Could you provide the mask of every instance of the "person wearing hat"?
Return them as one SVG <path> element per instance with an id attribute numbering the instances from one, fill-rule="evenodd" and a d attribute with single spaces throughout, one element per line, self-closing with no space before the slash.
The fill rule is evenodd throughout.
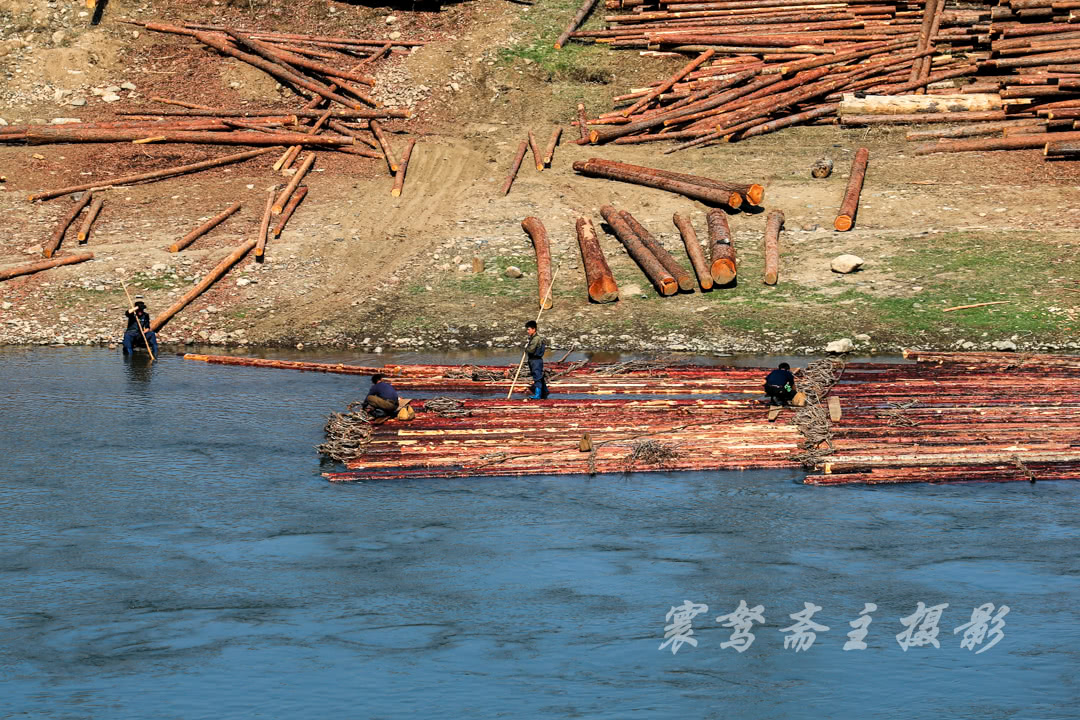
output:
<path id="1" fill-rule="evenodd" d="M 141 324 L 146 340 L 155 356 L 159 353 L 156 338 L 156 333 L 150 329 L 151 325 L 150 315 L 146 311 L 146 305 L 143 300 L 139 299 L 134 303 L 135 309 L 133 313 L 130 309 L 124 313 L 128 323 L 123 339 L 123 354 L 131 354 L 135 347 L 143 348 L 147 344 L 143 341 L 140 329 Z"/>

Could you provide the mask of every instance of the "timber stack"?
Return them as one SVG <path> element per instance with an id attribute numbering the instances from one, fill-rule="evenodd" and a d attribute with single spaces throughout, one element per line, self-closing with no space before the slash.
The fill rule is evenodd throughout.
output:
<path id="1" fill-rule="evenodd" d="M 967 130 L 911 138 L 934 141 L 917 147 L 917 154 L 977 150 L 1040 148 L 1048 157 L 1080 156 L 1080 8 L 1075 0 L 1010 0 L 957 3 L 950 0 L 843 0 L 828 4 L 799 0 L 605 0 L 604 29 L 570 32 L 570 40 L 638 52 L 642 55 L 686 57 L 689 61 L 672 75 L 616 98 L 617 107 L 590 120 L 580 142 L 625 144 L 670 141 L 665 153 L 722 142 L 734 142 L 796 125 L 827 124 L 858 126 L 885 124 L 963 123 Z M 976 140 L 952 140 L 970 135 Z"/>

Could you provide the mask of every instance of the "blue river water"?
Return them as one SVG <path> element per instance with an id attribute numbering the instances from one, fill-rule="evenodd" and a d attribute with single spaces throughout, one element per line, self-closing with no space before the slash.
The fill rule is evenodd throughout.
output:
<path id="1" fill-rule="evenodd" d="M 819 488 L 802 485 L 796 472 L 686 473 L 328 484 L 316 452 L 325 416 L 366 392 L 364 378 L 208 365 L 166 355 L 150 368 L 102 348 L 0 348 L 0 717 L 5 718 L 613 718 L 1077 718 L 1080 710 L 1080 484 L 1060 482 Z M 999 643 L 977 655 L 953 632 L 985 603 L 1009 607 Z M 901 647 L 896 638 L 920 602 L 944 608 L 933 645 Z M 764 607 L 746 652 L 721 647 L 733 632 L 716 621 L 743 601 Z M 709 606 L 691 619 L 696 644 L 663 648 L 667 613 L 685 602 Z M 783 645 L 806 602 L 818 605 L 816 643 L 801 653 Z M 863 650 L 842 650 L 865 603 L 876 603 Z M 354 363 L 401 359 L 353 355 L 330 358 Z"/>

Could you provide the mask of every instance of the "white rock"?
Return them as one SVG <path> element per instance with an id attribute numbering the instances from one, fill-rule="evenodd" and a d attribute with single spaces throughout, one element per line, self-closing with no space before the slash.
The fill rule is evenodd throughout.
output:
<path id="1" fill-rule="evenodd" d="M 14 305 L 10 302 L 5 301 L 1 304 L 0 305 L 0 309 L 7 310 L 11 309 Z"/>
<path id="2" fill-rule="evenodd" d="M 106 93 L 117 93 L 121 90 L 120 86 L 115 85 L 111 85 L 104 88 Z"/>
<path id="3" fill-rule="evenodd" d="M 51 119 L 50 124 L 54 125 L 58 125 L 75 123 L 79 123 L 82 121 L 78 118 L 57 117 Z"/>
<path id="4" fill-rule="evenodd" d="M 853 272 L 857 270 L 864 264 L 864 260 L 853 254 L 843 254 L 834 258 L 831 262 L 831 270 L 838 273 L 845 274 Z"/>
<path id="5" fill-rule="evenodd" d="M 508 266 L 504 272 L 505 275 L 510 278 L 519 278 L 523 276 L 522 271 L 518 267 L 514 266 Z"/>
<path id="6" fill-rule="evenodd" d="M 167 270 L 167 265 L 163 263 L 156 263 L 151 266 L 151 271 L 156 272 L 161 272 Z"/>
<path id="7" fill-rule="evenodd" d="M 126 273 L 126 269 L 122 267 L 117 267 L 113 269 L 116 274 L 124 274 Z"/>
<path id="8" fill-rule="evenodd" d="M 391 25 L 397 21 L 397 17 L 393 15 L 392 15 L 385 17 L 385 22 L 387 25 Z"/>
<path id="9" fill-rule="evenodd" d="M 391 40 L 396 40 L 400 38 L 401 37 L 401 33 L 397 31 L 394 31 L 389 34 L 388 38 Z"/>
<path id="10" fill-rule="evenodd" d="M 991 346 L 995 349 L 1001 351 L 1016 351 L 1017 347 L 1016 343 L 1010 340 L 999 340 L 991 343 Z"/>
<path id="11" fill-rule="evenodd" d="M 855 340 L 859 342 L 868 342 L 871 340 L 871 336 L 867 334 L 858 334 L 854 336 Z"/>
<path id="12" fill-rule="evenodd" d="M 236 282 L 236 287 L 243 287 L 251 284 L 251 280 L 247 278 L 239 278 Z"/>
<path id="13" fill-rule="evenodd" d="M 848 338 L 842 338 L 828 343 L 825 349 L 826 352 L 839 354 L 849 352 L 854 348 L 854 344 L 852 340 Z"/>
<path id="14" fill-rule="evenodd" d="M 120 84 L 120 88 L 131 91 L 135 91 L 138 87 L 136 85 L 130 82 L 124 82 Z"/>
<path id="15" fill-rule="evenodd" d="M 70 100 L 68 104 L 71 106 L 80 107 L 84 106 L 88 103 L 85 98 L 80 96 L 81 97 L 75 97 Z"/>
<path id="16" fill-rule="evenodd" d="M 102 101 L 108 103 L 119 101 L 121 99 L 120 96 L 114 93 L 110 93 L 102 96 Z"/>

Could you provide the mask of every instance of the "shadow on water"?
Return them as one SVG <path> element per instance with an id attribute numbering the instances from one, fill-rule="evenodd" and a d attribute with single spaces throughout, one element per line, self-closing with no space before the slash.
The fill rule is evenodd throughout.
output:
<path id="1" fill-rule="evenodd" d="M 1078 704 L 1080 493 L 1076 484 L 1057 483 L 944 486 L 817 488 L 802 486 L 791 472 L 681 473 L 328 484 L 315 451 L 327 413 L 345 408 L 367 388 L 368 378 L 208 365 L 165 353 L 152 365 L 95 347 L 0 351 L 0 717 L 220 718 L 275 717 L 582 717 L 893 718 L 902 703 L 905 718 L 1073 718 Z M 979 656 L 961 646 L 957 629 L 987 602 L 1010 607 L 1002 642 Z M 900 648 L 895 637 L 918 604 L 947 604 L 933 646 Z M 745 654 L 721 647 L 733 631 L 715 621 L 744 601 L 765 608 Z M 692 621 L 697 645 L 660 651 L 670 610 L 689 600 L 709 607 Z M 784 632 L 807 601 L 818 605 L 816 643 L 804 653 L 784 648 Z M 869 601 L 877 605 L 863 651 L 843 651 L 850 624 Z M 379 364 L 419 356 L 378 356 Z"/>

